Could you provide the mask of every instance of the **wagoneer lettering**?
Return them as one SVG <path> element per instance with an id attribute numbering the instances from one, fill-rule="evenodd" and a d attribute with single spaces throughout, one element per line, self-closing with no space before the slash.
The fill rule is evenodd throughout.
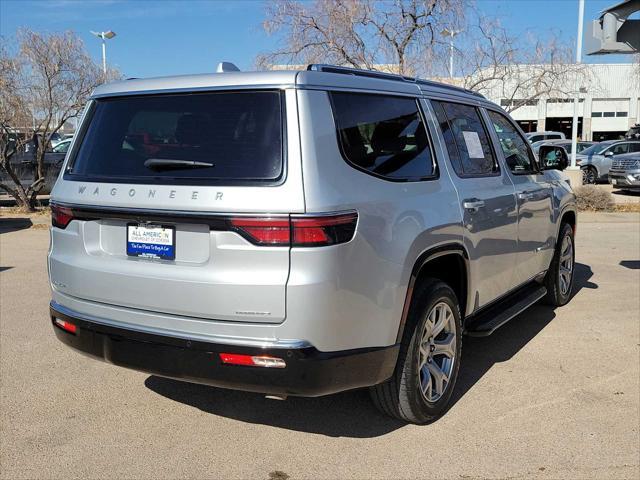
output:
<path id="1" fill-rule="evenodd" d="M 303 71 L 238 72 L 118 82 L 104 85 L 95 90 L 73 151 L 51 195 L 52 226 L 49 271 L 52 294 L 50 314 L 55 335 L 71 348 L 117 365 L 187 381 L 278 396 L 318 396 L 366 386 L 379 410 L 410 423 L 427 423 L 443 413 L 450 403 L 460 366 L 463 335 L 486 336 L 541 298 L 553 306 L 566 304 L 572 295 L 576 214 L 574 193 L 554 165 L 539 162 L 522 131 L 502 109 L 475 93 L 460 88 L 388 74 L 314 64 Z"/>

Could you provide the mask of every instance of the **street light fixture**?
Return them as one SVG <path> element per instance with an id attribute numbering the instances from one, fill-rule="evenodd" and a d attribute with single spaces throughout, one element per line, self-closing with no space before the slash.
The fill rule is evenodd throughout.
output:
<path id="1" fill-rule="evenodd" d="M 111 39 L 116 36 L 116 33 L 110 30 L 105 32 L 99 32 L 91 31 L 91 35 L 92 34 L 102 40 L 102 53 L 103 73 L 105 77 L 107 72 L 106 65 L 106 40 Z"/>
<path id="2" fill-rule="evenodd" d="M 450 45 L 449 68 L 449 74 L 450 78 L 453 78 L 453 61 L 454 45 L 453 41 L 454 37 L 463 32 L 460 30 L 455 30 L 446 28 L 441 31 L 441 35 L 445 37 L 450 37 Z"/>
<path id="3" fill-rule="evenodd" d="M 576 75 L 575 82 L 574 106 L 572 128 L 570 166 L 570 170 L 578 170 L 576 163 L 577 141 L 578 115 L 579 95 L 582 90 L 579 86 L 579 75 Z M 576 64 L 580 64 L 582 55 L 583 32 L 584 0 L 579 0 L 578 11 L 578 28 L 576 42 Z"/>

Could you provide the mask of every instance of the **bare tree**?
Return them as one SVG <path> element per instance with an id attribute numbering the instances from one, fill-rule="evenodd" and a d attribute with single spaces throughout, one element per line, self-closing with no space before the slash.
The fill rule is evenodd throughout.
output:
<path id="1" fill-rule="evenodd" d="M 540 98 L 566 98 L 576 94 L 576 85 L 580 87 L 587 86 L 590 81 L 588 70 L 584 65 L 573 63 L 574 53 L 571 47 L 561 42 L 552 31 L 544 42 L 530 34 L 517 37 L 512 35 L 496 21 L 479 18 L 478 24 L 466 27 L 466 38 L 460 38 L 458 53 L 460 61 L 459 69 L 460 75 L 454 82 L 461 86 L 484 94 L 492 98 L 500 98 L 505 109 L 510 112 L 527 105 L 534 103 Z"/>
<path id="2" fill-rule="evenodd" d="M 0 187 L 15 198 L 18 205 L 29 210 L 34 210 L 37 195 L 45 184 L 45 153 L 53 136 L 69 120 L 78 116 L 81 112 L 88 96 L 94 88 L 104 80 L 101 70 L 88 55 L 81 40 L 71 32 L 55 34 L 44 34 L 22 29 L 18 34 L 18 44 L 15 54 L 11 54 L 7 43 L 3 39 L 0 50 L 0 167 L 6 173 L 12 184 L 0 183 Z M 12 165 L 11 159 L 20 149 L 21 144 L 30 139 L 24 135 L 24 128 L 31 124 L 33 133 L 37 132 L 39 139 L 35 153 L 35 170 L 34 181 L 29 185 L 23 186 Z M 17 127 L 22 127 L 22 135 L 18 135 Z"/>
<path id="3" fill-rule="evenodd" d="M 259 66 L 268 67 L 275 64 L 325 63 L 371 69 L 383 69 L 406 75 L 415 75 L 424 72 L 425 61 L 434 45 L 440 42 L 439 32 L 441 28 L 458 25 L 462 21 L 467 0 L 399 0 L 383 2 L 372 0 L 316 0 L 311 3 L 292 0 L 272 2 L 267 9 L 267 17 L 263 25 L 267 32 L 281 36 L 282 46 L 274 52 L 259 55 L 257 62 Z"/>

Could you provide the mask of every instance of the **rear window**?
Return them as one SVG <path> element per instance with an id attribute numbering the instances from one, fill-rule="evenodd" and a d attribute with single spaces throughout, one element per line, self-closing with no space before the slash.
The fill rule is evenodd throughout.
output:
<path id="1" fill-rule="evenodd" d="M 283 150 L 283 98 L 279 91 L 245 91 L 187 94 L 157 95 L 100 99 L 96 100 L 90 112 L 90 120 L 80 146 L 65 175 L 77 180 L 157 184 L 230 185 L 248 183 L 273 183 L 281 179 L 284 171 Z"/>

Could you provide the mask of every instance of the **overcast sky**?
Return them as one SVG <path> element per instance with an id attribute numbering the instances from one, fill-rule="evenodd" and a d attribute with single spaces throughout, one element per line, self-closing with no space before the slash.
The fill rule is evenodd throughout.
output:
<path id="1" fill-rule="evenodd" d="M 83 38 L 89 51 L 97 61 L 102 57 L 99 40 L 91 36 L 90 30 L 115 30 L 117 37 L 107 42 L 107 60 L 116 66 L 128 77 L 144 77 L 213 71 L 218 62 L 223 60 L 235 62 L 241 69 L 250 69 L 257 54 L 274 46 L 275 39 L 266 35 L 261 28 L 264 12 L 264 2 L 247 0 L 229 1 L 187 0 L 183 1 L 69 0 L 0 0 L 0 34 L 11 38 L 20 27 L 49 31 L 73 30 Z M 530 31 L 540 35 L 552 29 L 566 40 L 576 42 L 578 0 L 478 0 L 478 7 L 486 16 L 497 17 L 514 33 L 519 34 Z M 603 9 L 617 2 L 612 0 L 586 0 L 585 27 Z M 630 56 L 609 56 L 585 57 L 584 61 L 595 63 L 632 61 Z"/>

